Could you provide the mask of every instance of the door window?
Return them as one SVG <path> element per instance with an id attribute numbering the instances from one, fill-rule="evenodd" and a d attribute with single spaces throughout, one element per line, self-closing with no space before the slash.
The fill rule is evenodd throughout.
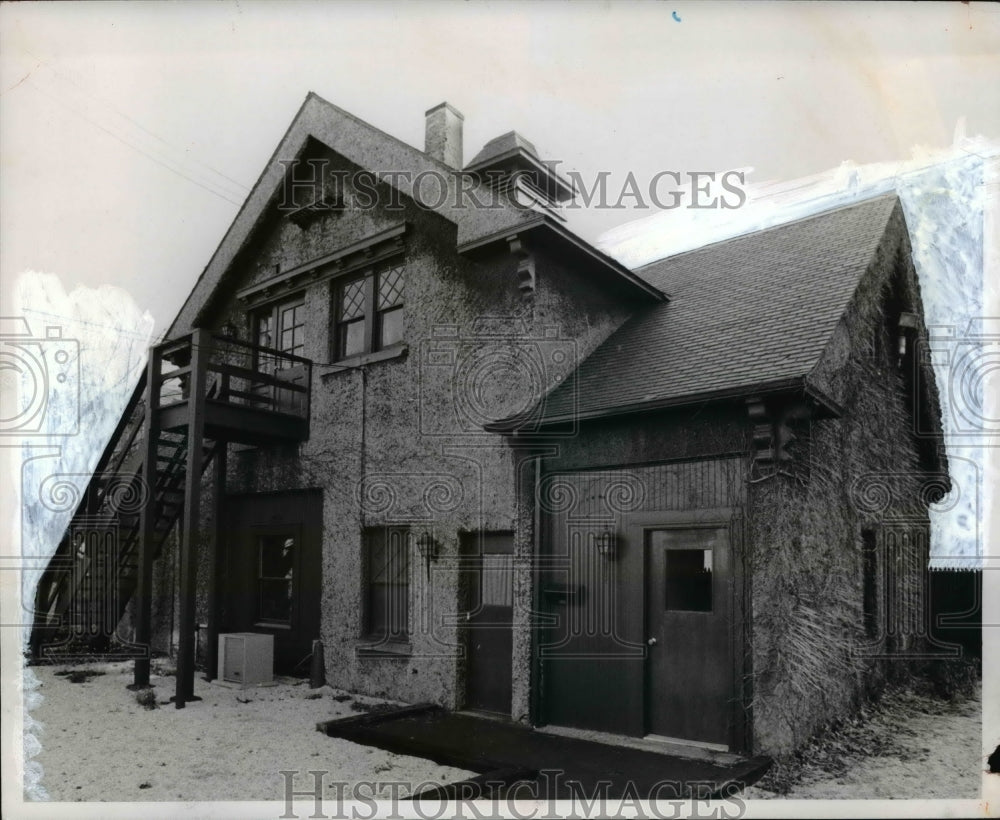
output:
<path id="1" fill-rule="evenodd" d="M 665 605 L 667 610 L 682 611 L 711 612 L 713 608 L 712 581 L 712 573 L 713 549 L 667 549 L 665 567 L 666 583 Z"/>

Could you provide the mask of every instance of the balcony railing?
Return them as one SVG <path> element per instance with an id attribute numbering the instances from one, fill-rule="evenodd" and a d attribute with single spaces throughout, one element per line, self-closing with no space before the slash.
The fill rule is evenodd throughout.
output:
<path id="1" fill-rule="evenodd" d="M 156 380 L 152 392 L 154 398 L 153 411 L 169 411 L 190 404 L 190 384 L 204 383 L 204 402 L 212 422 L 211 410 L 223 406 L 251 411 L 257 416 L 264 414 L 296 419 L 308 424 L 310 409 L 311 360 L 274 349 L 254 345 L 235 339 L 197 330 L 154 348 Z M 241 415 L 230 413 L 224 423 L 239 426 Z M 203 374 L 195 373 L 195 367 L 203 369 Z"/>

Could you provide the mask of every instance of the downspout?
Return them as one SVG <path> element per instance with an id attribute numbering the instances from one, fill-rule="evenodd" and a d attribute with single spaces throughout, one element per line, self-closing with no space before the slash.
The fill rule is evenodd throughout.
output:
<path id="1" fill-rule="evenodd" d="M 366 378 L 364 366 L 357 368 L 360 375 L 360 453 L 360 478 L 361 484 L 359 490 L 361 500 L 360 509 L 360 521 L 362 532 L 364 538 L 364 531 L 367 525 L 366 516 L 366 497 L 365 492 L 366 470 Z"/>
<path id="2" fill-rule="evenodd" d="M 534 479 L 532 491 L 532 565 L 531 569 L 532 587 L 532 612 L 540 612 L 541 600 L 540 579 L 538 570 L 541 560 L 541 539 L 540 534 L 541 516 L 538 498 L 541 475 L 541 453 L 534 455 Z M 538 631 L 540 627 L 540 619 L 534 617 L 535 623 L 529 623 L 530 631 L 530 667 L 529 723 L 533 726 L 538 725 L 540 715 L 541 693 L 541 664 L 538 658 Z"/>

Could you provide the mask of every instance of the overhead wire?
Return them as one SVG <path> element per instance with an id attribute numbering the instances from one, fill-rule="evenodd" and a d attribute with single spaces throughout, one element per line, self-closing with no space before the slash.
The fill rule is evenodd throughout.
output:
<path id="1" fill-rule="evenodd" d="M 88 103 L 74 98 L 79 96 L 51 84 L 46 89 L 33 74 L 25 77 L 18 85 L 27 87 L 52 101 L 58 106 L 82 119 L 99 130 L 165 169 L 206 191 L 236 206 L 242 205 L 242 198 L 249 192 L 249 188 L 200 160 L 186 156 L 186 150 L 177 147 L 110 103 L 91 93 L 59 71 L 43 63 L 43 67 L 61 79 L 70 83 L 99 104 L 150 136 L 171 152 L 185 154 L 181 159 L 167 154 L 163 148 L 144 145 L 132 134 L 127 135 L 110 124 L 100 122 L 80 108 Z M 205 177 L 204 173 L 190 166 L 192 162 L 203 167 L 209 172 L 223 179 L 225 183 Z M 201 179 L 195 178 L 194 173 L 201 174 Z M 233 190 L 234 186 L 240 190 Z"/>

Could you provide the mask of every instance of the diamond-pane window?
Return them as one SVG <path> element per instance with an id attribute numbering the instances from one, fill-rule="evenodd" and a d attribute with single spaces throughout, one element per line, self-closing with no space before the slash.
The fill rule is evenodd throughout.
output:
<path id="1" fill-rule="evenodd" d="M 371 270 L 367 275 L 341 284 L 336 292 L 335 314 L 337 318 L 334 336 L 334 359 L 341 359 L 386 348 L 402 343 L 405 326 L 403 309 L 405 274 L 405 265 L 396 265 L 388 268 Z"/>
<path id="2" fill-rule="evenodd" d="M 383 272 L 379 278 L 379 288 L 378 309 L 383 310 L 402 303 L 403 295 L 403 266 L 398 266 Z"/>
<path id="3" fill-rule="evenodd" d="M 365 279 L 358 279 L 343 286 L 341 305 L 341 321 L 348 321 L 364 315 L 365 311 Z"/>

